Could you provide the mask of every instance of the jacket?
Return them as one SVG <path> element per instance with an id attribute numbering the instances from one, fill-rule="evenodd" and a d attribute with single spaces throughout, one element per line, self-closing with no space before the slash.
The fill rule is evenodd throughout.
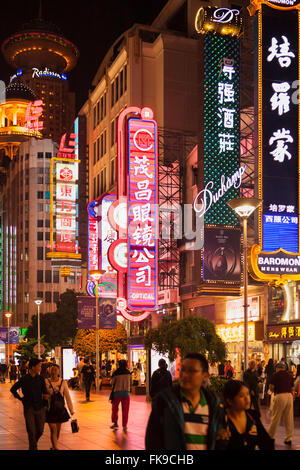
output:
<path id="1" fill-rule="evenodd" d="M 166 389 L 159 393 L 153 402 L 152 411 L 148 423 L 146 433 L 146 450 L 186 450 L 184 431 L 184 416 L 180 396 L 180 388 L 178 384 Z M 215 450 L 217 432 L 224 427 L 224 408 L 216 394 L 208 389 L 202 388 L 209 407 L 209 418 L 208 435 L 207 450 Z"/>

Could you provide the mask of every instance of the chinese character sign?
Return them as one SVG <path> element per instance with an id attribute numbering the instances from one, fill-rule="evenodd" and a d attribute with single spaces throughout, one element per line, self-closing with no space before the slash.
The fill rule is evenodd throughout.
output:
<path id="1" fill-rule="evenodd" d="M 204 156 L 203 164 L 204 168 L 204 175 L 203 188 L 212 181 L 218 190 L 222 174 L 226 177 L 232 175 L 238 170 L 240 165 L 239 160 L 240 149 L 239 138 L 240 133 L 239 100 L 239 77 L 240 73 L 239 56 L 239 39 L 235 37 L 227 37 L 219 35 L 205 34 L 204 39 Z M 227 205 L 227 201 L 238 196 L 239 190 L 233 187 L 216 202 L 205 215 L 205 223 L 221 225 L 237 225 L 237 220 L 235 214 Z"/>
<path id="2" fill-rule="evenodd" d="M 283 12 L 266 5 L 262 5 L 262 10 L 257 19 L 259 26 L 258 30 L 260 35 L 258 57 L 258 105 L 259 167 L 259 196 L 263 201 L 263 207 L 260 214 L 262 230 L 260 242 L 264 251 L 272 252 L 281 248 L 296 254 L 299 250 L 299 226 L 298 222 L 299 202 L 299 191 L 298 187 L 299 171 L 299 98 L 295 99 L 295 84 L 299 77 L 299 26 L 298 13 L 294 11 L 287 11 Z"/>
<path id="3" fill-rule="evenodd" d="M 157 208 L 157 183 L 157 127 L 154 121 L 135 119 L 129 119 L 128 124 L 129 151 L 128 158 L 128 272 L 127 282 L 128 286 L 128 305 L 130 309 L 155 309 L 157 302 L 157 260 L 158 251 L 157 228 L 158 219 Z"/>
<path id="4" fill-rule="evenodd" d="M 42 115 L 43 111 L 43 104 L 42 100 L 37 100 L 29 103 L 27 107 L 25 118 L 25 127 L 30 130 L 37 131 L 39 131 L 43 129 L 43 121 L 39 120 Z"/>

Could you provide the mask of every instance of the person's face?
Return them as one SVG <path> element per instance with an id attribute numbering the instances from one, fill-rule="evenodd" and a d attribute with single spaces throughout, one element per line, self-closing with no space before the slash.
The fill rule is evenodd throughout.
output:
<path id="1" fill-rule="evenodd" d="M 181 368 L 179 382 L 182 389 L 188 391 L 192 392 L 200 389 L 202 385 L 203 381 L 207 379 L 209 374 L 203 371 L 200 361 L 193 359 L 185 359 L 182 363 Z"/>
<path id="2" fill-rule="evenodd" d="M 42 364 L 40 363 L 38 364 L 37 365 L 32 367 L 32 369 L 31 369 L 34 374 L 40 374 L 41 372 Z"/>
<path id="3" fill-rule="evenodd" d="M 251 403 L 249 391 L 247 387 L 243 386 L 242 386 L 239 392 L 234 398 L 233 400 L 227 400 L 228 404 L 232 408 L 236 411 L 241 411 L 246 410 L 250 408 L 250 403 Z"/>

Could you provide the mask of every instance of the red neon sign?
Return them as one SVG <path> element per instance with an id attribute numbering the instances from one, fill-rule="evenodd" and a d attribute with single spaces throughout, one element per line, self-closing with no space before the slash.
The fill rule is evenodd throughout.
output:
<path id="1" fill-rule="evenodd" d="M 34 130 L 38 131 L 43 129 L 43 121 L 38 121 L 41 116 L 43 112 L 43 104 L 42 100 L 37 100 L 29 103 L 26 110 L 25 121 L 25 127 L 30 130 Z"/>
<path id="2" fill-rule="evenodd" d="M 157 229 L 158 218 L 157 209 L 158 198 L 157 189 L 157 122 L 138 119 L 129 119 L 128 124 L 129 147 L 128 160 L 128 267 L 127 275 L 128 297 L 128 308 L 133 309 L 155 309 L 157 305 L 157 264 L 158 252 Z"/>

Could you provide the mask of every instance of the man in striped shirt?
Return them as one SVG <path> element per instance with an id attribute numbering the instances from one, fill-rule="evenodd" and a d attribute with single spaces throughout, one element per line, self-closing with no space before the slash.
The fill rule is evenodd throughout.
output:
<path id="1" fill-rule="evenodd" d="M 203 385 L 208 378 L 208 362 L 203 355 L 196 353 L 190 353 L 183 360 L 178 384 L 161 392 L 154 401 L 146 432 L 146 449 L 153 450 L 211 450 L 215 449 L 216 440 L 224 426 L 224 409 L 218 396 L 213 392 Z"/>

